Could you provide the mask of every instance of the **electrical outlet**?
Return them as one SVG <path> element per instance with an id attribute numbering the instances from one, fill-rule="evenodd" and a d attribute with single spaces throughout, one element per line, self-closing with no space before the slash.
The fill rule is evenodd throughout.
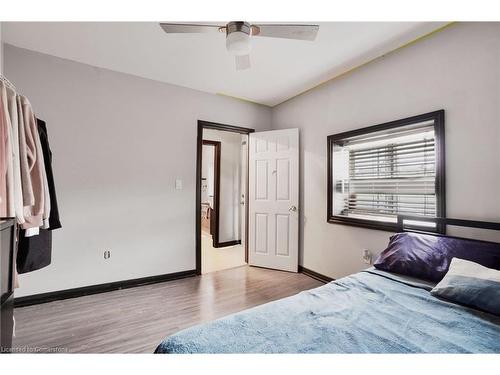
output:
<path id="1" fill-rule="evenodd" d="M 111 254 L 109 250 L 105 250 L 103 255 L 106 260 L 110 258 L 111 256 Z"/>
<path id="2" fill-rule="evenodd" d="M 363 249 L 362 256 L 363 262 L 367 264 L 371 264 L 372 262 L 372 255 L 369 249 Z"/>

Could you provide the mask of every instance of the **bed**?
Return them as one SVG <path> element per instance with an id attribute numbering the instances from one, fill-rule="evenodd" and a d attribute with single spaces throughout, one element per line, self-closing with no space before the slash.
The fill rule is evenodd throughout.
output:
<path id="1" fill-rule="evenodd" d="M 452 226 L 500 231 L 500 223 L 444 218 L 430 218 L 398 215 L 400 232 L 390 237 L 388 246 L 379 256 L 371 268 L 329 283 L 323 286 L 231 315 L 211 322 L 186 329 L 164 339 L 156 348 L 155 353 L 435 353 L 500 353 L 500 243 L 476 240 L 406 229 L 404 220 L 431 221 L 442 227 Z"/>
<path id="2" fill-rule="evenodd" d="M 429 292 L 436 283 L 371 268 L 291 297 L 269 303 L 222 318 L 206 324 L 191 327 L 166 338 L 157 348 L 155 353 L 376 353 L 500 353 L 500 317 L 434 297 Z"/>

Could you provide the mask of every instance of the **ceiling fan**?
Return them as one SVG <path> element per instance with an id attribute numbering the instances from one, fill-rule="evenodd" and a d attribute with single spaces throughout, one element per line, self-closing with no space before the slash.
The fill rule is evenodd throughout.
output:
<path id="1" fill-rule="evenodd" d="M 320 25 L 298 24 L 252 24 L 242 21 L 232 21 L 224 25 L 197 24 L 175 23 L 159 23 L 163 30 L 167 33 L 225 33 L 226 37 L 226 49 L 235 56 L 236 69 L 241 70 L 250 68 L 250 59 L 249 55 L 250 49 L 250 37 L 267 37 L 293 39 L 311 41 L 315 40 Z"/>

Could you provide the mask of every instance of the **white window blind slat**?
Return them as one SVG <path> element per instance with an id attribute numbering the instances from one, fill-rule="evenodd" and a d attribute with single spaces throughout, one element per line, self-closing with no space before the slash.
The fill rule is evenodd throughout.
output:
<path id="1" fill-rule="evenodd" d="M 436 191 L 436 154 L 434 132 L 425 127 L 419 131 L 412 131 L 411 140 L 396 132 L 389 136 L 384 137 L 384 142 L 360 142 L 359 138 L 355 147 L 344 146 L 348 154 L 344 179 L 336 180 L 336 190 L 343 193 L 341 216 L 380 216 L 380 220 L 392 220 L 399 214 L 428 216 L 435 217 L 437 212 Z"/>

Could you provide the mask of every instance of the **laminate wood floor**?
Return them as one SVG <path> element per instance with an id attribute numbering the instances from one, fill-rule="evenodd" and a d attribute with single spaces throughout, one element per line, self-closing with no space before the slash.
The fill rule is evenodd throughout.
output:
<path id="1" fill-rule="evenodd" d="M 165 337 L 190 326 L 208 321 L 255 306 L 292 295 L 302 291 L 322 285 L 322 283 L 303 274 L 284 272 L 252 267 L 244 266 L 189 278 L 120 290 L 15 309 L 16 333 L 13 344 L 16 348 L 27 348 L 41 352 L 102 353 L 152 353 L 156 347 Z"/>

